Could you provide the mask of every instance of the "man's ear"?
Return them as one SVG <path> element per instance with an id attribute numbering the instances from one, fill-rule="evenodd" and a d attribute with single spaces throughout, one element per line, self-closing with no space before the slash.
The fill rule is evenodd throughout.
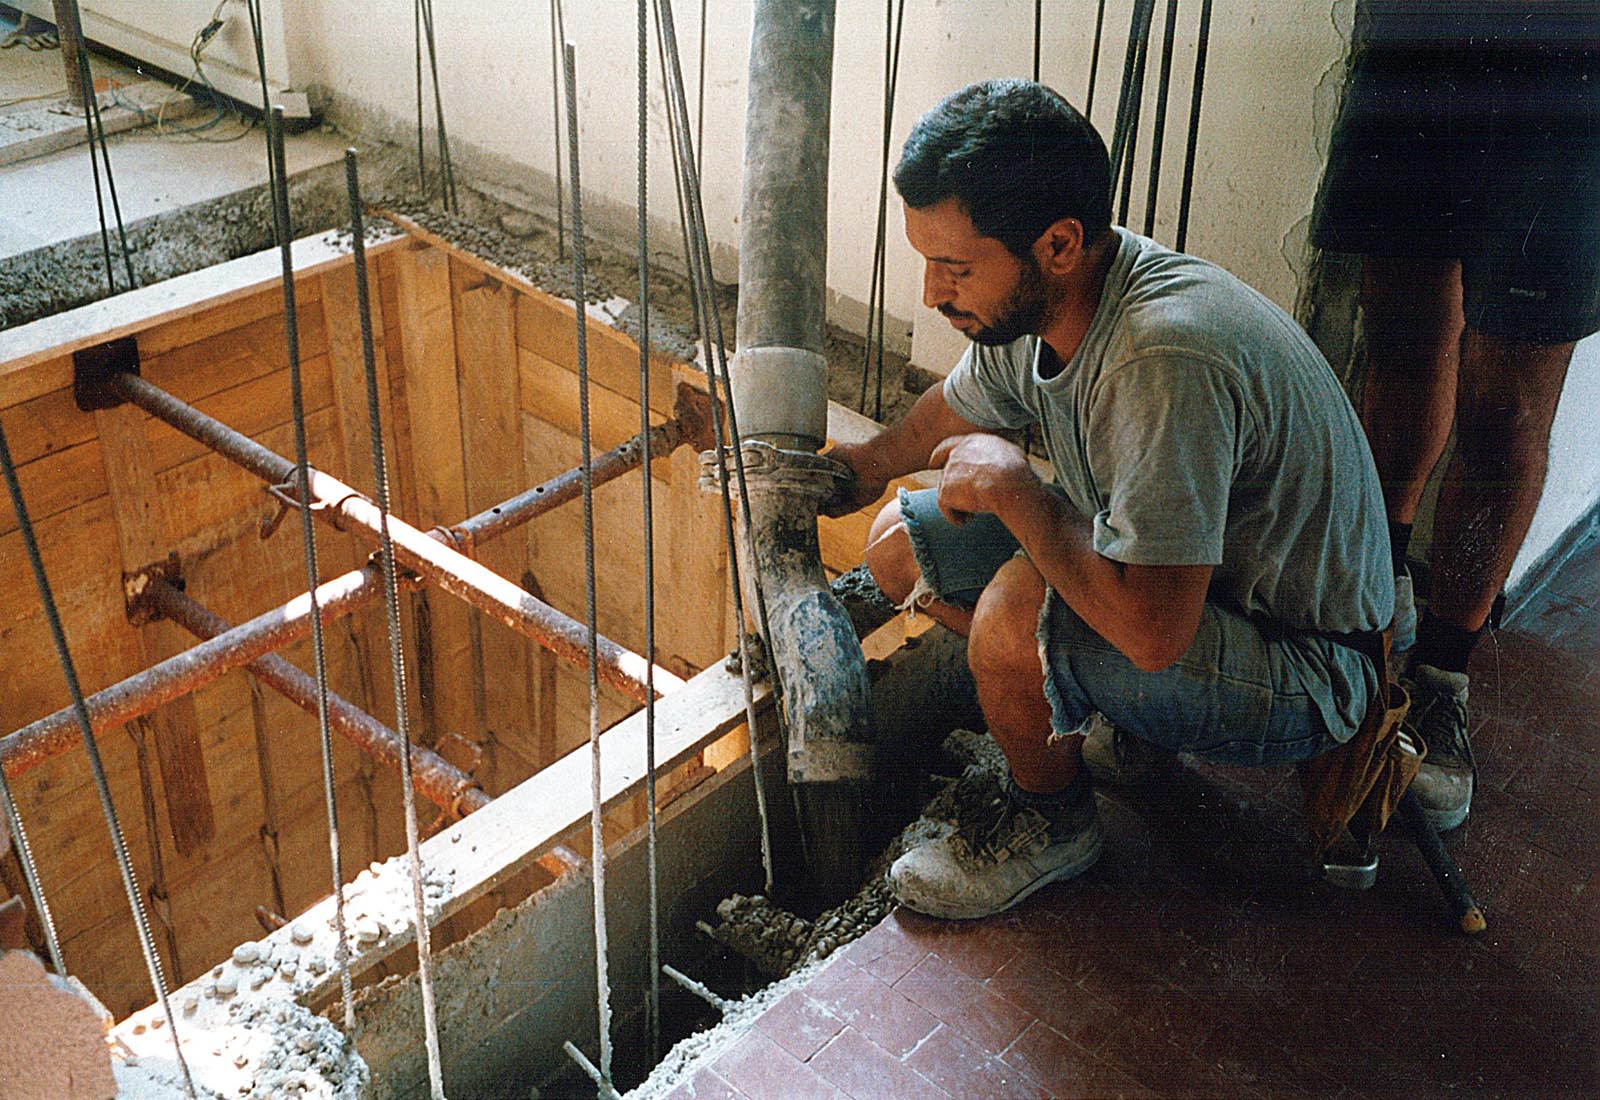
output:
<path id="1" fill-rule="evenodd" d="M 1064 217 L 1049 225 L 1036 241 L 1034 248 L 1036 259 L 1042 272 L 1059 275 L 1069 273 L 1078 263 L 1083 253 L 1084 237 L 1082 224 L 1077 218 Z"/>

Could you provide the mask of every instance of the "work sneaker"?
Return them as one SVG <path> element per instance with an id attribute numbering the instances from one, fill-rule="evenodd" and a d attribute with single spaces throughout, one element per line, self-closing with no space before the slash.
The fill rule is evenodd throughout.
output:
<path id="1" fill-rule="evenodd" d="M 1412 702 L 1407 724 L 1426 743 L 1427 752 L 1411 788 L 1428 821 L 1440 832 L 1460 826 L 1468 814 L 1474 784 L 1475 764 L 1468 736 L 1468 703 L 1469 681 L 1467 674 L 1446 671 L 1421 663 L 1412 670 L 1409 686 Z"/>
<path id="2" fill-rule="evenodd" d="M 1147 781 L 1172 769 L 1177 754 L 1116 727 L 1100 713 L 1094 712 L 1080 729 L 1085 738 L 1082 747 L 1082 762 L 1096 784 L 1110 786 L 1128 786 Z"/>
<path id="3" fill-rule="evenodd" d="M 1407 571 L 1396 576 L 1394 584 L 1394 610 L 1391 631 L 1391 650 L 1398 653 L 1409 651 L 1416 643 L 1418 624 L 1418 617 L 1413 579 Z"/>
<path id="4" fill-rule="evenodd" d="M 1088 775 L 1081 771 L 1072 784 L 1057 796 L 1035 796 L 1020 791 L 1009 777 L 993 805 L 994 813 L 960 823 L 954 833 L 913 848 L 895 860 L 887 876 L 897 902 L 924 914 L 947 919 L 977 919 L 1011 908 L 1050 882 L 1074 877 L 1091 867 L 1102 854 L 1103 836 Z"/>

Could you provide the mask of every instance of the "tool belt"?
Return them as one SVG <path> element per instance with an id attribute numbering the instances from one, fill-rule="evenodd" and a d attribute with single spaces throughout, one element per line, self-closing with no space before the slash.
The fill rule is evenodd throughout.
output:
<path id="1" fill-rule="evenodd" d="M 1400 730 L 1411 703 L 1406 692 L 1389 674 L 1390 630 L 1381 632 L 1331 636 L 1333 640 L 1357 650 L 1373 661 L 1377 673 L 1378 693 L 1370 702 L 1362 722 L 1351 739 L 1299 766 L 1298 772 L 1304 796 L 1304 809 L 1316 859 L 1321 860 L 1345 830 L 1363 839 L 1380 834 L 1416 774 L 1426 748 Z"/>

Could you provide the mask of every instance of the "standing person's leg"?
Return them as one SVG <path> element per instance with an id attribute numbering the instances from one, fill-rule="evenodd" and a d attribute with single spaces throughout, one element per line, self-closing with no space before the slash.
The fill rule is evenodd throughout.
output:
<path id="1" fill-rule="evenodd" d="M 1410 719 L 1429 747 L 1415 784 L 1417 799 L 1438 830 L 1459 826 L 1469 811 L 1475 777 L 1469 739 L 1467 670 L 1470 654 L 1526 535 L 1542 493 L 1548 456 L 1549 437 L 1574 343 L 1542 344 L 1517 341 L 1468 329 L 1463 338 L 1456 416 L 1457 444 L 1445 472 L 1435 515 L 1429 607 L 1420 629 L 1412 670 L 1413 715 Z"/>

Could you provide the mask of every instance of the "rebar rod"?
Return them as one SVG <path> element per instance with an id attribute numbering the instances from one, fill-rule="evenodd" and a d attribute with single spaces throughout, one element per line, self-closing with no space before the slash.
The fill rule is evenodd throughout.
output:
<path id="1" fill-rule="evenodd" d="M 565 45 L 563 59 L 571 193 L 570 206 L 573 238 L 572 281 L 575 304 L 575 336 L 578 382 L 582 486 L 586 616 L 588 649 L 588 703 L 591 756 L 591 854 L 598 1025 L 601 1085 L 610 1086 L 612 1079 L 611 1005 L 608 973 L 604 843 L 597 640 L 598 636 L 593 487 L 591 472 L 592 444 L 587 346 L 586 263 L 580 170 L 575 45 L 569 40 Z"/>
<path id="2" fill-rule="evenodd" d="M 61 952 L 53 915 L 37 872 L 37 867 L 23 822 L 1 768 L 0 771 L 0 805 L 9 826 L 12 844 L 21 866 L 25 883 L 40 921 L 53 967 L 59 976 L 66 977 L 67 971 Z"/>
<path id="3" fill-rule="evenodd" d="M 643 590 L 645 629 L 644 656 L 653 663 L 656 650 L 656 627 L 653 490 L 649 471 L 653 442 L 650 422 L 650 302 L 648 211 L 648 164 L 649 0 L 636 0 L 637 133 L 637 255 L 639 287 L 639 389 L 641 461 L 646 473 L 641 479 L 641 502 L 643 537 Z M 648 1007 L 652 1062 L 659 1062 L 661 1055 L 660 986 L 660 919 L 656 736 L 654 692 L 645 705 L 648 922 L 648 953 L 650 969 Z M 653 690 L 653 675 L 647 667 L 646 682 Z"/>
<path id="4" fill-rule="evenodd" d="M 114 728 L 205 685 L 265 654 L 294 644 L 310 634 L 311 594 L 306 593 L 204 642 L 87 697 L 93 732 Z M 473 517 L 451 532 L 467 529 L 465 542 L 458 536 L 453 541 L 465 552 L 576 497 L 579 476 L 575 468 Z M 73 708 L 65 707 L 0 738 L 0 766 L 13 779 L 39 763 L 68 750 L 77 742 Z M 315 603 L 325 623 L 368 607 L 382 596 L 382 577 L 376 563 L 367 565 L 330 580 L 317 590 Z M 641 455 L 636 438 L 595 459 L 595 485 L 612 480 L 638 467 Z M 424 582 L 409 576 L 403 582 L 413 589 Z M 510 521 L 500 524 L 502 510 Z"/>
<path id="5" fill-rule="evenodd" d="M 90 724 L 84 697 L 16 472 L 3 428 L 0 424 L 0 466 L 37 589 L 40 603 L 51 635 L 89 763 L 151 984 L 172 1037 L 175 1057 L 191 1100 L 195 1100 L 196 1090 L 183 1052 L 159 959 L 107 777 Z"/>
<path id="6" fill-rule="evenodd" d="M 1158 201 L 1158 192 L 1165 131 L 1167 123 L 1168 105 L 1176 31 L 1178 0 L 1167 0 L 1160 72 L 1158 79 L 1156 113 L 1152 127 L 1152 142 L 1145 208 L 1144 235 L 1151 238 L 1154 234 Z"/>
<path id="7" fill-rule="evenodd" d="M 570 1041 L 563 1041 L 563 1049 L 594 1083 L 597 1087 L 599 1100 L 621 1100 L 621 1095 L 596 1066 Z"/>
<path id="8" fill-rule="evenodd" d="M 1090 67 L 1086 100 L 1083 115 L 1091 119 L 1093 109 L 1101 52 L 1106 5 L 1106 0 L 1098 0 L 1094 32 L 1092 41 Z"/>
<path id="9" fill-rule="evenodd" d="M 453 815 L 466 815 L 486 807 L 492 800 L 471 777 L 426 747 L 414 744 L 408 746 L 411 765 L 410 786 L 431 802 Z M 383 766 L 402 775 L 402 741 L 398 734 L 339 694 L 328 693 L 329 725 Z M 225 619 L 165 581 L 159 580 L 151 583 L 148 597 L 151 608 L 186 631 L 202 639 L 214 639 L 234 629 Z M 312 678 L 288 661 L 268 653 L 243 666 L 261 682 L 311 714 L 317 709 L 316 686 Z"/>
<path id="10" fill-rule="evenodd" d="M 312 490 L 305 418 L 292 247 L 293 238 L 287 186 L 283 108 L 274 105 L 269 117 L 269 140 L 275 172 L 272 201 L 280 258 L 295 457 L 292 475 L 300 513 L 303 557 L 308 591 L 313 604 L 320 583 L 313 512 L 315 500 Z M 354 1028 L 353 987 L 348 965 L 342 848 L 340 837 L 331 727 L 329 723 L 327 670 L 322 621 L 314 605 L 310 615 L 317 719 L 333 894 L 335 898 L 334 929 L 338 945 L 335 964 L 339 973 L 344 1019 L 347 1031 Z"/>
<path id="11" fill-rule="evenodd" d="M 699 997 L 725 1015 L 732 1006 L 732 1002 L 722 997 L 700 982 L 688 976 L 670 965 L 664 964 L 659 968 L 687 991 Z"/>
<path id="12" fill-rule="evenodd" d="M 1183 251 L 1186 245 L 1201 112 L 1213 0 L 1202 0 L 1197 39 L 1184 169 L 1175 246 L 1178 251 Z"/>
<path id="13" fill-rule="evenodd" d="M 415 778 L 398 595 L 399 587 L 390 527 L 390 501 L 365 249 L 365 234 L 356 151 L 347 147 L 345 156 L 347 203 L 350 216 L 357 303 L 375 490 L 379 514 L 379 563 L 383 574 L 387 636 L 398 730 L 397 743 L 402 780 L 403 810 L 414 910 L 414 929 L 429 1078 L 433 1100 L 445 1100 L 432 965 L 431 927 L 427 921 L 419 833 L 414 793 Z"/>
<path id="14" fill-rule="evenodd" d="M 247 0 L 247 12 L 261 92 L 263 122 L 267 123 L 271 110 L 270 93 L 264 51 L 264 35 L 260 0 Z M 263 131 L 267 152 L 269 194 L 277 185 L 276 164 L 272 154 L 270 133 L 264 124 Z M 276 225 L 272 229 L 276 234 Z"/>
<path id="15" fill-rule="evenodd" d="M 688 223 L 686 231 L 692 244 L 690 278 L 700 280 L 703 317 L 701 323 L 706 373 L 711 400 L 720 493 L 723 503 L 724 529 L 738 637 L 738 648 L 750 736 L 750 756 L 761 829 L 761 850 L 766 890 L 770 895 L 774 882 L 769 816 L 760 769 L 751 657 L 746 630 L 741 578 L 726 461 L 730 451 L 736 467 L 746 532 L 752 528 L 745 470 L 731 393 L 720 314 L 715 305 L 709 238 L 706 231 L 698 175 L 692 156 L 682 150 L 689 145 L 686 99 L 670 0 L 654 0 L 658 30 L 664 49 L 669 120 L 679 131 L 677 170 L 683 185 Z M 760 577 L 752 579 L 757 598 L 757 624 L 767 654 L 772 654 L 765 602 Z M 717 395 L 720 384 L 729 398 L 727 408 L 729 442 L 725 442 Z M 782 690 L 777 676 L 772 677 L 775 695 Z M 782 703 L 773 709 L 782 723 Z"/>
<path id="16" fill-rule="evenodd" d="M 1041 66 L 1042 14 L 1042 0 L 1035 0 L 1034 7 L 1033 30 L 1033 45 L 1031 79 L 1036 83 L 1040 80 Z"/>
<path id="17" fill-rule="evenodd" d="M 428 534 L 392 516 L 391 525 L 399 561 L 409 570 L 580 667 L 588 660 L 588 630 L 580 623 L 445 544 L 447 533 Z M 282 485 L 292 473 L 291 462 L 135 375 L 123 373 L 109 383 L 115 392 L 271 484 Z M 368 542 L 377 542 L 379 509 L 368 497 L 333 476 L 312 468 L 310 472 L 311 494 L 319 504 L 315 514 L 337 525 L 342 521 Z M 648 690 L 643 679 L 644 658 L 601 636 L 597 640 L 600 679 L 641 704 Z M 658 666 L 655 675 L 658 684 L 675 690 L 683 679 Z"/>

